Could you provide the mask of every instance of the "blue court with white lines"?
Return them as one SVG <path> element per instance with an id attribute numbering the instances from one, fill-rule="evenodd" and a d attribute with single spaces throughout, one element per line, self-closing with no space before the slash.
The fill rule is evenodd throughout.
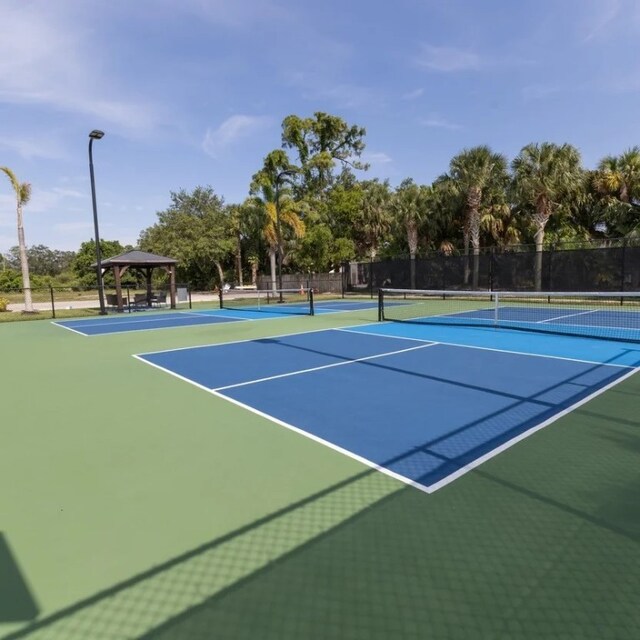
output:
<path id="1" fill-rule="evenodd" d="M 145 311 L 92 318 L 54 322 L 56 325 L 85 336 L 95 336 L 128 332 L 188 327 L 203 325 L 272 319 L 278 319 L 308 315 L 309 303 L 291 303 L 281 305 L 275 304 L 259 307 L 246 306 L 238 309 L 224 309 L 154 312 Z M 376 310 L 377 301 L 330 300 L 315 303 L 315 315 L 363 310 Z"/>
<path id="2" fill-rule="evenodd" d="M 344 329 L 335 329 L 136 355 L 139 360 L 357 460 L 429 493 L 438 489 L 628 377 L 640 368 L 640 346 L 564 336 L 534 334 L 498 329 L 453 327 L 396 323 L 379 323 Z M 214 412 L 210 424 L 215 428 Z"/>

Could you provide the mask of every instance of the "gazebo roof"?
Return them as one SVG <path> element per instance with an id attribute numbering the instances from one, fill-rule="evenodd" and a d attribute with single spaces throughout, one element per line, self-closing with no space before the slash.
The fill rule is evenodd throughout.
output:
<path id="1" fill-rule="evenodd" d="M 175 265 L 178 261 L 172 258 L 137 250 L 133 250 L 125 253 L 102 260 L 101 264 L 103 268 L 116 265 L 121 266 L 164 266 Z"/>

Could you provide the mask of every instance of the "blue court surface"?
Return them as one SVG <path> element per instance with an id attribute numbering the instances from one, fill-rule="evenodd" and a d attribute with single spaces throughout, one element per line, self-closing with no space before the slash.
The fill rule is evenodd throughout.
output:
<path id="1" fill-rule="evenodd" d="M 112 316 L 52 322 L 56 325 L 85 336 L 91 336 L 138 331 L 186 327 L 203 325 L 288 317 L 297 317 L 307 314 L 308 304 L 294 304 L 289 304 L 258 307 L 247 306 L 241 309 L 221 309 L 190 311 L 165 312 L 155 313 L 151 312 L 129 313 Z M 361 310 L 373 310 L 377 308 L 377 301 L 363 301 L 334 300 L 318 302 L 315 306 L 316 315 Z"/>
<path id="2" fill-rule="evenodd" d="M 141 360 L 356 459 L 429 493 L 444 485 L 635 372 L 640 365 L 640 348 L 597 340 L 494 330 L 379 323 L 348 329 L 322 331 L 137 355 Z"/>
<path id="3" fill-rule="evenodd" d="M 444 323 L 462 325 L 492 326 L 496 324 L 500 326 L 564 334 L 581 335 L 609 339 L 615 337 L 624 340 L 640 342 L 640 311 L 636 308 L 629 308 L 621 310 L 611 309 L 596 309 L 586 310 L 579 308 L 557 307 L 542 305 L 538 307 L 530 306 L 503 306 L 498 309 L 498 313 L 492 308 L 484 308 L 441 314 L 427 315 L 410 319 L 411 322 L 430 324 Z M 390 306 L 402 307 L 403 302 L 385 303 L 385 307 Z M 393 317 L 393 310 L 389 315 Z"/>

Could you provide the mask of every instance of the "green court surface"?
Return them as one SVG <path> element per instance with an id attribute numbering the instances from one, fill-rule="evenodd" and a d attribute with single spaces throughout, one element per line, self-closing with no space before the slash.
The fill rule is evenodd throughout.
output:
<path id="1" fill-rule="evenodd" d="M 640 374 L 634 375 L 438 491 L 429 495 L 133 358 L 132 354 L 350 325 L 374 320 L 376 311 L 83 337 L 44 321 L 0 324 L 1 365 L 0 374 L 0 637 L 56 640 L 119 639 L 414 639 L 628 639 L 640 637 Z M 309 406 L 332 401 L 319 393 Z"/>

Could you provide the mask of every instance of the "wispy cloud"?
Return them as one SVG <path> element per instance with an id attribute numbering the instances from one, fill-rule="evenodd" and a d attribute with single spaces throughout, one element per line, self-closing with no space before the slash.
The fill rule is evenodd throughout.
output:
<path id="1" fill-rule="evenodd" d="M 0 103 L 44 105 L 62 111 L 85 114 L 130 130 L 146 130 L 155 125 L 158 118 L 157 110 L 153 105 L 133 102 L 113 79 L 108 68 L 108 59 L 91 53 L 95 50 L 96 32 L 89 22 L 88 13 L 77 10 L 77 3 L 71 3 L 60 9 L 60 5 L 37 1 L 28 3 L 6 0 L 0 4 L 0 60 L 4 61 L 0 66 Z M 22 153 L 33 153 L 27 146 Z"/>
<path id="2" fill-rule="evenodd" d="M 422 96 L 425 92 L 424 88 L 419 88 L 412 91 L 406 93 L 401 96 L 401 99 L 409 101 L 414 100 Z"/>
<path id="3" fill-rule="evenodd" d="M 180 5 L 181 10 L 190 12 L 212 24 L 227 28 L 247 29 L 256 24 L 263 26 L 267 24 L 281 23 L 290 20 L 290 11 L 268 0 L 223 0 L 181 0 Z M 165 8 L 171 15 L 175 15 L 176 4 L 175 0 L 154 0 L 154 3 L 159 4 Z"/>
<path id="4" fill-rule="evenodd" d="M 369 87 L 352 83 L 340 81 L 329 73 L 322 71 L 298 71 L 287 73 L 287 81 L 291 86 L 301 89 L 301 98 L 315 103 L 326 102 L 335 108 L 352 109 L 368 105 L 381 103 L 381 98 L 374 90 Z"/>
<path id="5" fill-rule="evenodd" d="M 207 129 L 204 139 L 202 143 L 202 147 L 207 154 L 215 158 L 222 151 L 241 139 L 249 137 L 258 131 L 271 125 L 272 119 L 267 116 L 252 116 L 237 114 L 230 117 L 226 120 L 215 130 Z"/>
<path id="6" fill-rule="evenodd" d="M 449 121 L 437 115 L 433 114 L 425 118 L 420 119 L 419 122 L 422 126 L 436 128 L 444 129 L 453 131 L 462 129 L 462 125 Z"/>
<path id="7" fill-rule="evenodd" d="M 417 65 L 434 71 L 443 72 L 456 72 L 480 69 L 483 63 L 481 57 L 474 52 L 452 47 L 442 47 L 426 44 L 422 44 L 419 53 L 414 60 Z"/>
<path id="8" fill-rule="evenodd" d="M 13 152 L 25 159 L 41 158 L 48 159 L 61 159 L 67 156 L 61 145 L 53 141 L 42 138 L 36 138 L 8 136 L 0 135 L 0 149 L 2 149 Z"/>
<path id="9" fill-rule="evenodd" d="M 87 194 L 79 191 L 78 190 L 62 188 L 58 187 L 55 187 L 51 190 L 62 197 L 81 198 L 87 197 Z"/>
<path id="10" fill-rule="evenodd" d="M 522 88 L 521 93 L 524 100 L 529 101 L 540 100 L 561 92 L 562 88 L 558 86 L 539 84 L 532 84 Z M 565 87 L 566 90 L 569 87 Z"/>
<path id="11" fill-rule="evenodd" d="M 58 231 L 62 231 L 69 232 L 67 231 L 89 230 L 93 231 L 93 226 L 92 222 L 75 221 L 77 222 L 72 222 L 58 223 L 53 225 L 53 228 Z"/>
<path id="12" fill-rule="evenodd" d="M 363 153 L 361 157 L 362 161 L 373 166 L 374 165 L 382 165 L 391 163 L 393 160 L 389 155 L 383 152 L 372 152 L 370 153 Z"/>
<path id="13" fill-rule="evenodd" d="M 582 22 L 580 26 L 583 33 L 583 42 L 588 42 L 605 35 L 609 29 L 617 19 L 620 14 L 623 4 L 621 0 L 598 0 L 597 4 L 593 6 L 592 12 Z"/>

